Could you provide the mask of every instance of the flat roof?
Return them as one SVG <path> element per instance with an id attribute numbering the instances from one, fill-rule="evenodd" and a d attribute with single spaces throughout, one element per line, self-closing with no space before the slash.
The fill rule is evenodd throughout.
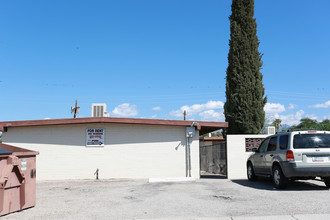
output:
<path id="1" fill-rule="evenodd" d="M 198 122 L 194 126 L 199 130 L 201 135 L 218 130 L 224 128 L 228 127 L 228 122 L 218 122 L 202 121 L 180 120 L 175 120 L 153 119 L 131 118 L 104 117 L 87 117 L 85 118 L 78 118 L 56 119 L 33 120 L 15 121 L 8 121 L 0 122 L 0 131 L 6 132 L 8 128 L 13 127 L 27 127 L 34 126 L 57 125 L 79 124 L 98 123 L 108 123 L 129 124 L 156 125 L 179 126 L 186 126 L 184 127 L 190 126 L 194 122 Z"/>

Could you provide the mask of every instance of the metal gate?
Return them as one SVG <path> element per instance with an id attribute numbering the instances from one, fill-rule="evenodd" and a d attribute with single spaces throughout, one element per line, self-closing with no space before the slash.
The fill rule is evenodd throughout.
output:
<path id="1" fill-rule="evenodd" d="M 226 176 L 227 174 L 227 157 L 226 146 L 226 142 L 225 142 L 207 146 L 200 146 L 200 174 L 201 176 L 206 175 L 217 175 Z"/>

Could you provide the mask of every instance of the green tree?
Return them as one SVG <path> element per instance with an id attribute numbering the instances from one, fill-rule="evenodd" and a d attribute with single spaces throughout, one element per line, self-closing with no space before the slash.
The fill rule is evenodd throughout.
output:
<path id="1" fill-rule="evenodd" d="M 279 131 L 282 121 L 279 119 L 275 119 L 271 125 L 274 126 L 275 126 L 276 132 L 280 132 Z"/>
<path id="2" fill-rule="evenodd" d="M 211 134 L 211 137 L 223 137 L 222 130 L 216 132 L 212 132 Z M 203 137 L 209 137 L 209 134 L 205 134 L 203 135 L 201 136 Z"/>
<path id="3" fill-rule="evenodd" d="M 316 129 L 316 130 L 320 129 L 319 123 L 315 120 L 307 118 L 303 118 L 299 121 L 301 122 L 297 125 L 292 126 L 291 128 L 294 129 L 305 130 L 312 129 Z"/>
<path id="4" fill-rule="evenodd" d="M 315 130 L 323 130 L 330 131 L 330 120 L 328 119 L 326 119 L 321 122 L 319 122 L 316 120 L 311 119 L 307 118 L 302 118 L 304 119 L 301 119 L 299 124 L 297 125 L 291 126 L 290 129 L 295 130 L 295 129 L 304 130 L 314 129 Z"/>
<path id="5" fill-rule="evenodd" d="M 263 76 L 260 70 L 262 66 L 262 54 L 258 52 L 259 42 L 257 35 L 257 27 L 256 20 L 254 17 L 254 0 L 233 0 L 231 5 L 232 13 L 230 17 L 230 29 L 231 31 L 229 44 L 230 48 L 228 56 L 228 64 L 226 82 L 226 102 L 224 106 L 224 113 L 229 126 L 227 133 L 230 134 L 253 134 L 260 133 L 265 121 L 265 116 L 264 107 L 267 101 L 267 97 L 264 97 L 264 89 L 262 81 Z"/>
<path id="6" fill-rule="evenodd" d="M 222 133 L 219 131 L 215 132 L 214 132 L 210 135 L 213 137 L 222 137 Z"/>
<path id="7" fill-rule="evenodd" d="M 330 120 L 328 119 L 324 119 L 326 120 L 323 120 L 320 124 L 321 129 L 328 131 L 330 131 Z"/>

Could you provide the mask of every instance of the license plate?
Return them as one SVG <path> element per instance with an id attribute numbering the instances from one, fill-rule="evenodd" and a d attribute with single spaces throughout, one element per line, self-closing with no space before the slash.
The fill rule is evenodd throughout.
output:
<path id="1" fill-rule="evenodd" d="M 315 162 L 324 162 L 325 160 L 325 158 L 323 157 L 312 157 L 312 161 Z"/>

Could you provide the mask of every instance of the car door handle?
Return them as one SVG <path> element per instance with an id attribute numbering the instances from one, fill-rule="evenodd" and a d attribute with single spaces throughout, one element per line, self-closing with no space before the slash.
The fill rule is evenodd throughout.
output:
<path id="1" fill-rule="evenodd" d="M 263 157 L 263 155 L 260 155 L 260 157 Z"/>

